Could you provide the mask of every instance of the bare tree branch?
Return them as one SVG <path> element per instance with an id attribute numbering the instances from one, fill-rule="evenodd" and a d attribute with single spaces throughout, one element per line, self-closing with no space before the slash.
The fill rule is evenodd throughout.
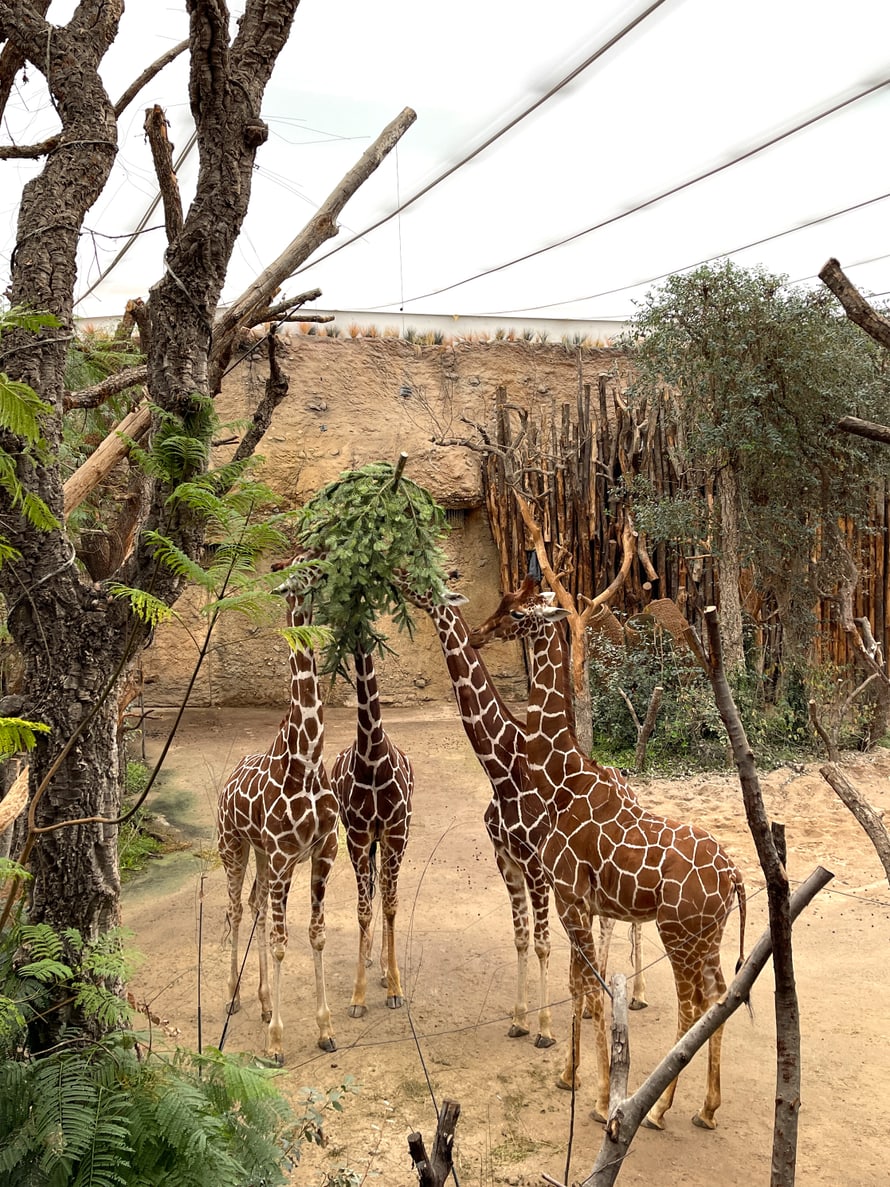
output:
<path id="1" fill-rule="evenodd" d="M 214 327 L 214 342 L 209 363 L 210 371 L 218 375 L 230 345 L 232 332 L 239 326 L 246 324 L 257 309 L 266 306 L 281 284 L 324 242 L 338 233 L 336 219 L 343 207 L 359 187 L 378 167 L 416 119 L 416 112 L 406 107 L 399 116 L 387 126 L 321 205 L 313 218 L 271 265 L 267 267 L 232 305 L 222 313 Z"/>
<path id="2" fill-rule="evenodd" d="M 166 232 L 168 243 L 172 243 L 182 230 L 183 222 L 183 212 L 177 177 L 173 167 L 172 156 L 172 147 L 167 134 L 168 122 L 162 108 L 157 104 L 146 110 L 144 129 L 151 151 L 164 208 Z"/>
<path id="3" fill-rule="evenodd" d="M 833 761 L 820 768 L 820 773 L 859 823 L 874 846 L 885 872 L 890 883 L 890 837 L 883 823 L 882 814 L 876 811 L 861 795 L 841 771 L 836 763 Z"/>
<path id="4" fill-rule="evenodd" d="M 843 431 L 870 439 L 876 440 L 885 444 L 890 444 L 890 427 L 851 416 L 847 416 L 838 421 L 838 428 Z"/>
<path id="5" fill-rule="evenodd" d="M 772 953 L 772 937 L 768 928 L 760 937 L 729 987 L 724 998 L 709 1009 L 682 1037 L 632 1096 L 611 1107 L 603 1143 L 591 1174 L 581 1183 L 580 1187 L 610 1187 L 615 1182 L 631 1143 L 645 1116 L 665 1088 L 689 1062 L 693 1055 L 710 1037 L 748 998 L 753 985 Z M 794 922 L 815 896 L 835 875 L 818 866 L 792 895 L 789 904 L 789 921 Z"/>
<path id="6" fill-rule="evenodd" d="M 134 98 L 158 73 L 183 52 L 188 49 L 189 40 L 185 39 L 167 51 L 141 73 L 125 90 L 114 106 L 115 114 L 119 117 Z"/>
<path id="7" fill-rule="evenodd" d="M 842 270 L 837 259 L 830 258 L 819 273 L 819 277 L 837 298 L 845 310 L 847 317 L 885 348 L 890 349 L 890 319 L 877 312 L 861 295 Z"/>
<path id="8" fill-rule="evenodd" d="M 76 391 L 65 391 L 63 404 L 64 410 L 93 408 L 98 407 L 109 399 L 131 387 L 145 384 L 148 378 L 148 366 L 142 365 L 124 370 L 111 375 L 91 387 Z"/>

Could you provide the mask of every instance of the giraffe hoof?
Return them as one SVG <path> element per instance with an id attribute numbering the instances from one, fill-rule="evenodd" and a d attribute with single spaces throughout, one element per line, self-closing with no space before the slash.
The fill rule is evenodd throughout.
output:
<path id="1" fill-rule="evenodd" d="M 605 1125 L 607 1121 L 607 1118 L 599 1108 L 594 1108 L 589 1114 L 590 1119 L 597 1123 Z"/>
<path id="2" fill-rule="evenodd" d="M 398 1009 L 402 1007 L 404 1003 L 403 998 L 397 995 L 389 995 L 386 1000 L 386 1006 L 391 1009 Z"/>
<path id="3" fill-rule="evenodd" d="M 539 1033 L 534 1040 L 534 1046 L 538 1049 L 545 1049 L 554 1045 L 556 1041 L 552 1036 L 544 1035 Z"/>
<path id="4" fill-rule="evenodd" d="M 628 1008 L 631 1010 L 642 1010 L 648 1008 L 649 1003 L 644 999 L 634 997 L 631 1000 Z"/>
<path id="5" fill-rule="evenodd" d="M 359 1018 L 364 1017 L 367 1012 L 366 1006 L 362 1004 L 351 1004 L 348 1010 L 348 1013 L 351 1018 Z M 322 1044 L 320 1041 L 320 1047 Z"/>
<path id="6" fill-rule="evenodd" d="M 566 1091 L 570 1091 L 577 1090 L 580 1085 L 580 1081 L 576 1079 L 574 1085 L 560 1076 L 555 1082 L 557 1088 Z"/>
<path id="7" fill-rule="evenodd" d="M 270 1065 L 277 1067 L 283 1067 L 285 1062 L 284 1056 L 282 1052 L 269 1053 L 267 1058 Z"/>
<path id="8" fill-rule="evenodd" d="M 665 1131 L 665 1125 L 662 1119 L 656 1120 L 647 1115 L 643 1120 L 642 1124 L 645 1128 L 660 1131 Z"/>
<path id="9" fill-rule="evenodd" d="M 326 1052 L 333 1052 L 337 1049 L 335 1040 L 332 1036 L 325 1038 L 320 1038 L 317 1045 L 322 1050 Z"/>
<path id="10" fill-rule="evenodd" d="M 522 1027 L 514 1023 L 510 1028 L 508 1032 L 508 1037 L 515 1038 L 528 1036 L 530 1032 L 529 1032 L 528 1028 Z"/>
<path id="11" fill-rule="evenodd" d="M 263 1023 L 269 1023 L 272 1017 L 272 1013 L 271 1009 L 264 1009 L 261 1013 L 261 1019 Z"/>
<path id="12" fill-rule="evenodd" d="M 240 1000 L 236 998 L 227 1003 L 226 1007 L 226 1011 L 229 1016 L 232 1016 L 240 1010 Z"/>
<path id="13" fill-rule="evenodd" d="M 717 1122 L 713 1118 L 709 1120 L 703 1117 L 700 1113 L 696 1113 L 692 1119 L 692 1123 L 698 1127 L 707 1130 L 715 1130 L 717 1127 Z"/>

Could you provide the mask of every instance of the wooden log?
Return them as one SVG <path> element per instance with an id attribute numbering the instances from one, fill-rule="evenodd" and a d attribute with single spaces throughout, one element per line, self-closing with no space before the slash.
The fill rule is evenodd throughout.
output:
<path id="1" fill-rule="evenodd" d="M 890 837 L 883 823 L 882 814 L 878 813 L 862 796 L 842 772 L 835 761 L 820 767 L 820 772 L 863 829 L 875 848 L 889 882 L 890 882 Z"/>
<path id="2" fill-rule="evenodd" d="M 109 434 L 96 449 L 65 483 L 63 489 L 63 510 L 66 517 L 70 514 L 128 453 L 130 446 L 128 439 L 139 441 L 149 430 L 151 423 L 151 408 L 144 403 L 127 415 Z"/>
<path id="3" fill-rule="evenodd" d="M 408 1147 L 419 1179 L 420 1187 L 441 1187 L 452 1170 L 453 1162 L 453 1148 L 455 1127 L 460 1114 L 460 1105 L 457 1101 L 445 1100 L 439 1113 L 432 1154 L 428 1158 L 421 1133 L 416 1131 L 408 1135 Z"/>

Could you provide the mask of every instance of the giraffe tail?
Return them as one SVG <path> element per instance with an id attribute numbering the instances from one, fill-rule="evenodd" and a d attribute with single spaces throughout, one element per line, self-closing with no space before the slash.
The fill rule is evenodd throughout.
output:
<path id="1" fill-rule="evenodd" d="M 376 890 L 378 875 L 378 842 L 376 839 L 372 841 L 369 852 L 369 868 L 370 898 L 373 900 Z"/>
<path id="2" fill-rule="evenodd" d="M 743 878 L 740 871 L 736 870 L 734 888 L 738 903 L 740 940 L 739 955 L 735 968 L 737 974 L 745 963 L 745 939 L 747 899 Z M 743 999 L 752 1022 L 755 1016 L 750 994 Z"/>

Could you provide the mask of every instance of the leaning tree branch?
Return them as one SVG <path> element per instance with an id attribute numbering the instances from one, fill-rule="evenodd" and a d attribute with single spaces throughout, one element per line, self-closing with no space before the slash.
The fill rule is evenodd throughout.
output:
<path id="1" fill-rule="evenodd" d="M 146 68 L 125 90 L 114 106 L 115 115 L 119 117 L 134 98 L 158 73 L 189 47 L 189 39 L 185 39 L 167 51 Z"/>
<path id="2" fill-rule="evenodd" d="M 800 1096 L 800 1018 L 794 975 L 788 875 L 767 816 L 753 755 L 734 701 L 724 668 L 717 611 L 710 605 L 704 613 L 709 648 L 708 673 L 717 706 L 728 734 L 740 781 L 747 820 L 766 880 L 769 909 L 769 925 L 774 949 L 776 1040 L 776 1086 L 772 1162 L 771 1187 L 793 1187 L 795 1176 Z"/>
<path id="3" fill-rule="evenodd" d="M 305 303 L 316 300 L 322 295 L 322 289 L 316 288 L 282 301 L 275 305 L 256 311 L 246 324 L 253 326 L 270 321 L 274 321 L 281 316 L 287 314 L 296 309 L 300 309 Z M 306 320 L 323 317 L 324 315 L 314 315 L 307 315 Z M 333 320 L 333 315 L 325 317 L 326 320 Z"/>
<path id="4" fill-rule="evenodd" d="M 882 346 L 890 350 L 890 319 L 877 312 L 863 297 L 846 276 L 835 258 L 830 258 L 818 275 L 840 302 L 848 318 Z"/>
<path id="5" fill-rule="evenodd" d="M 859 823 L 874 846 L 885 872 L 890 883 L 890 837 L 883 823 L 882 814 L 878 812 L 868 803 L 840 770 L 835 761 L 820 767 L 820 773 Z"/>
<path id="6" fill-rule="evenodd" d="M 251 284 L 238 299 L 221 314 L 214 327 L 214 340 L 209 363 L 209 373 L 219 375 L 235 329 L 248 323 L 255 310 L 266 306 L 284 281 L 326 240 L 335 236 L 339 230 L 336 220 L 348 200 L 378 167 L 416 119 L 416 112 L 406 107 L 382 132 L 323 202 L 314 216 L 285 249 Z"/>
<path id="7" fill-rule="evenodd" d="M 890 427 L 851 416 L 847 416 L 840 419 L 837 426 L 840 430 L 880 442 L 884 444 L 890 444 Z"/>
<path id="8" fill-rule="evenodd" d="M 264 394 L 253 415 L 251 424 L 242 439 L 233 456 L 232 460 L 237 462 L 250 457 L 268 428 L 275 410 L 288 394 L 289 381 L 279 365 L 276 348 L 278 341 L 274 330 L 267 336 L 267 344 L 269 371 Z"/>
<path id="9" fill-rule="evenodd" d="M 63 401 L 64 410 L 95 408 L 129 388 L 145 384 L 148 378 L 148 366 L 140 365 L 114 373 L 93 386 L 77 391 L 65 391 Z"/>
<path id="10" fill-rule="evenodd" d="M 721 1001 L 714 1004 L 681 1038 L 633 1095 L 614 1104 L 612 1100 L 620 1094 L 621 1082 L 610 1082 L 610 1113 L 600 1151 L 591 1173 L 582 1183 L 580 1187 L 610 1187 L 615 1181 L 631 1143 L 644 1118 L 669 1083 L 678 1076 L 694 1055 L 720 1026 L 749 998 L 752 986 L 765 966 L 773 950 L 772 932 L 768 929 L 761 935 Z M 817 867 L 792 895 L 789 904 L 790 922 L 794 922 L 819 891 L 833 878 L 833 874 L 822 867 Z M 627 1061 L 622 1057 L 620 1068 Z"/>

